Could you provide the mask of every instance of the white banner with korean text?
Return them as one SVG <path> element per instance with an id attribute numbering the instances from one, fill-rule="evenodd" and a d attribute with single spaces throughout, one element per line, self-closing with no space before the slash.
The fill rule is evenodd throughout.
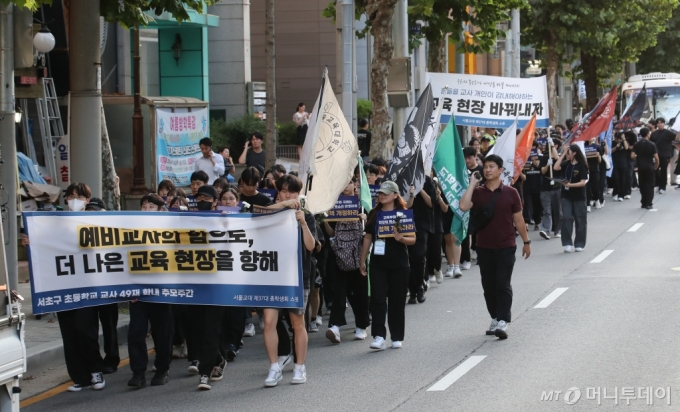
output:
<path id="1" fill-rule="evenodd" d="M 235 214 L 226 215 L 208 212 L 24 212 L 24 224 L 30 240 L 29 254 L 33 307 L 34 314 L 53 312 L 136 299 L 152 302 L 233 306 L 294 308 L 303 306 L 303 290 L 299 230 L 294 211 L 287 210 L 267 215 Z"/>
<path id="2" fill-rule="evenodd" d="M 431 82 L 435 105 L 443 98 L 442 114 L 440 119 L 440 123 L 448 123 L 451 115 L 455 115 L 456 125 L 507 129 L 517 118 L 519 128 L 523 127 L 531 118 L 534 112 L 537 111 L 537 128 L 549 128 L 549 110 L 546 80 L 545 76 L 529 78 L 513 78 L 478 75 L 439 73 L 427 73 L 428 82 Z"/>
<path id="3" fill-rule="evenodd" d="M 172 109 L 156 108 L 156 129 L 157 183 L 163 180 L 170 180 L 177 186 L 190 186 L 190 175 L 195 171 L 195 160 L 201 156 L 199 141 L 203 138 L 209 136 L 209 122 L 208 108 L 194 108 L 190 111 L 185 108 Z"/>

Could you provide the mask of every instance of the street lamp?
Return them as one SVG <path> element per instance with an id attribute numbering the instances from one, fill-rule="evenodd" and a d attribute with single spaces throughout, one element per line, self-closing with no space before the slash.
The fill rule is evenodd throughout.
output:
<path id="1" fill-rule="evenodd" d="M 16 106 L 16 110 L 14 115 L 15 123 L 20 123 L 22 118 L 22 112 L 20 108 Z"/>
<path id="2" fill-rule="evenodd" d="M 41 29 L 35 35 L 33 41 L 34 48 L 40 53 L 47 53 L 51 52 L 54 48 L 55 44 L 55 39 L 54 37 L 47 27 L 46 24 L 41 22 Z"/>
<path id="3" fill-rule="evenodd" d="M 178 63 L 181 56 L 182 48 L 182 41 L 181 36 L 178 32 L 176 35 L 175 41 L 171 48 L 173 52 L 173 56 L 176 61 L 176 65 L 178 66 Z"/>

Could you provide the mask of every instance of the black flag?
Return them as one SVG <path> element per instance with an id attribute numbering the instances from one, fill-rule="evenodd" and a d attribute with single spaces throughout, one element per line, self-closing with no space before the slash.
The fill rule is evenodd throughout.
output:
<path id="1" fill-rule="evenodd" d="M 646 84 L 644 84 L 642 89 L 632 104 L 621 117 L 619 121 L 615 124 L 615 128 L 620 129 L 630 129 L 639 126 L 641 118 L 644 112 L 648 110 L 649 104 L 646 89 Z"/>
<path id="2" fill-rule="evenodd" d="M 408 202 L 410 196 L 410 185 L 415 186 L 415 194 L 422 190 L 425 180 L 425 175 L 421 145 L 429 124 L 434 108 L 433 94 L 429 84 L 421 95 L 416 105 L 412 110 L 402 133 L 396 145 L 387 175 L 388 179 L 397 183 L 402 197 Z"/>

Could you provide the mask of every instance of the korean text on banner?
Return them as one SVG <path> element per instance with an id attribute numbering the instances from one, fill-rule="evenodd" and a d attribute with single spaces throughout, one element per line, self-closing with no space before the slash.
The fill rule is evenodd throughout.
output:
<path id="1" fill-rule="evenodd" d="M 194 161 L 201 156 L 199 141 L 209 135 L 209 124 L 208 107 L 199 109 L 194 109 L 190 112 L 186 109 L 175 109 L 173 113 L 172 109 L 156 108 L 156 143 L 157 183 L 165 179 L 170 180 L 177 186 L 190 186 L 190 175 L 195 171 Z"/>
<path id="2" fill-rule="evenodd" d="M 413 218 L 413 209 L 408 209 L 406 210 L 402 210 L 382 211 L 378 212 L 376 226 L 377 224 L 377 234 L 378 238 L 387 238 L 394 237 L 394 228 L 405 237 L 415 236 L 416 230 L 415 224 Z"/>
<path id="3" fill-rule="evenodd" d="M 249 214 L 221 215 L 217 213 L 167 212 L 24 212 L 24 223 L 30 239 L 29 258 L 34 313 L 38 314 L 106 304 L 135 299 L 152 302 L 257 307 L 302 307 L 303 291 L 299 230 L 293 209 L 256 217 Z"/>
<path id="4" fill-rule="evenodd" d="M 437 73 L 427 73 L 427 81 L 431 83 L 435 101 L 444 100 L 440 123 L 448 123 L 451 115 L 455 115 L 457 125 L 496 128 L 508 128 L 518 117 L 518 127 L 523 127 L 530 119 L 533 113 L 537 112 L 537 128 L 549 128 L 549 112 L 546 77 L 512 78 L 476 75 Z"/>

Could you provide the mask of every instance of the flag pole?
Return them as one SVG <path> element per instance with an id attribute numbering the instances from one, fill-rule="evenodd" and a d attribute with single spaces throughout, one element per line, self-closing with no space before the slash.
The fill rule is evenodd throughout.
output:
<path id="1" fill-rule="evenodd" d="M 324 70 L 322 76 L 322 80 L 320 96 L 319 102 L 322 103 L 323 101 L 323 95 L 325 91 L 325 80 L 328 74 L 328 66 L 324 66 Z M 308 171 L 307 183 L 305 186 L 305 195 L 307 195 L 309 190 L 311 190 L 312 186 L 313 179 L 313 175 Z M 318 122 L 319 116 L 321 112 L 321 108 L 320 106 L 317 112 L 317 117 L 314 121 Z"/>

